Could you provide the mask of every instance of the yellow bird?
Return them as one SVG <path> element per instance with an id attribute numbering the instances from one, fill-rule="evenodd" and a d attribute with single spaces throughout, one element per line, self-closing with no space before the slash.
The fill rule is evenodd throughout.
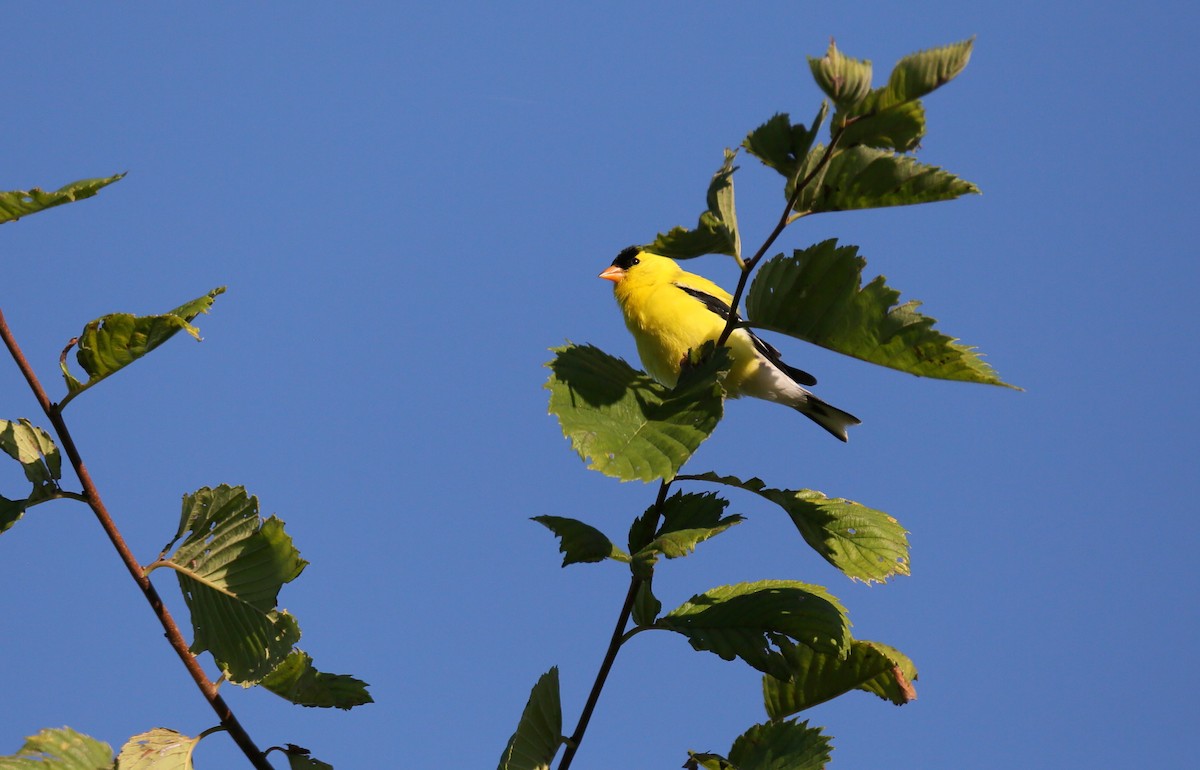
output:
<path id="1" fill-rule="evenodd" d="M 710 280 L 683 270 L 674 260 L 633 247 L 625 248 L 598 277 L 614 282 L 614 293 L 646 371 L 664 385 L 674 388 L 689 350 L 699 348 L 705 341 L 718 339 L 729 317 L 732 296 Z M 860 419 L 823 401 L 802 387 L 817 384 L 813 375 L 783 363 L 779 351 L 745 328 L 737 328 L 726 341 L 734 363 L 723 384 L 729 397 L 750 396 L 791 406 L 842 441 L 847 441 L 847 427 L 860 424 Z"/>

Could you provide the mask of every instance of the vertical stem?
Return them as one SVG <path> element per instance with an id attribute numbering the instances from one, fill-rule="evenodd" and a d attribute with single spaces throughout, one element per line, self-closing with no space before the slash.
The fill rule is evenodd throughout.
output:
<path id="1" fill-rule="evenodd" d="M 604 657 L 575 730 L 570 737 L 557 770 L 568 770 L 583 738 L 624 636 L 638 592 L 643 582 L 640 578 L 635 576 L 631 578 L 630 586 Z M 660 485 L 654 509 L 655 515 L 652 529 L 657 529 L 657 524 L 671 482 L 664 480 Z"/>
<path id="2" fill-rule="evenodd" d="M 216 684 L 209 679 L 190 649 L 179 628 L 110 516 L 69 432 L 58 406 L 51 402 L 11 332 L 0 309 L 0 335 L 42 409 L 51 423 L 66 455 L 80 482 L 87 502 L 118 554 L 164 628 L 166 638 L 181 660 L 204 697 L 213 709 L 221 724 L 257 770 L 274 770 L 218 692 Z"/>

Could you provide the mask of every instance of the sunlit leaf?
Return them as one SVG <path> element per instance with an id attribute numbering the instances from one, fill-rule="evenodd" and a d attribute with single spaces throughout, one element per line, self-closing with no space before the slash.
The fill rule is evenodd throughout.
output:
<path id="1" fill-rule="evenodd" d="M 46 431 L 21 418 L 17 421 L 0 420 L 0 450 L 21 464 L 26 478 L 33 485 L 30 494 L 24 499 L 10 499 L 0 495 L 0 534 L 10 528 L 29 507 L 51 498 L 58 489 L 57 481 L 61 478 L 61 456 L 57 447 Z"/>
<path id="2" fill-rule="evenodd" d="M 176 731 L 164 728 L 157 728 L 132 737 L 122 747 L 118 756 L 119 770 L 193 770 L 192 755 L 200 738 L 187 736 Z"/>
<path id="3" fill-rule="evenodd" d="M 91 197 L 97 194 L 100 189 L 123 178 L 126 174 L 122 173 L 110 177 L 80 180 L 66 185 L 56 191 L 47 193 L 38 188 L 25 191 L 16 191 L 0 192 L 0 224 L 16 220 L 20 217 L 35 213 L 57 206 Z"/>
<path id="4" fill-rule="evenodd" d="M 553 667 L 539 679 L 532 690 L 515 733 L 510 739 L 498 766 L 498 770 L 548 770 L 562 742 L 562 720 L 557 667 Z"/>
<path id="5" fill-rule="evenodd" d="M 707 192 L 707 209 L 701 214 L 696 228 L 691 230 L 681 227 L 676 227 L 666 234 L 659 234 L 655 241 L 645 248 L 652 253 L 677 259 L 686 259 L 708 254 L 725 254 L 740 259 L 741 244 L 737 225 L 732 174 L 738 169 L 732 164 L 737 151 L 726 149 L 724 163 L 713 176 Z"/>
<path id="6" fill-rule="evenodd" d="M 575 563 L 599 562 L 610 558 L 622 562 L 629 562 L 630 556 L 616 546 L 599 530 L 583 522 L 574 519 L 545 515 L 532 517 L 532 520 L 538 522 L 552 531 L 560 541 L 560 552 L 564 553 L 563 566 Z"/>
<path id="7" fill-rule="evenodd" d="M 840 247 L 831 239 L 794 253 L 791 257 L 780 255 L 768 260 L 757 273 L 749 291 L 746 304 L 751 325 L 787 334 L 843 354 L 919 376 L 998 385 L 1006 385 L 972 348 L 962 345 L 952 338 L 933 329 L 936 320 L 917 312 L 918 301 L 897 304 L 901 293 L 887 286 L 882 275 L 862 287 L 862 270 L 866 263 L 854 246 Z"/>
<path id="8" fill-rule="evenodd" d="M 87 324 L 78 339 L 77 361 L 89 377 L 83 383 L 68 371 L 64 357 L 61 366 L 69 393 L 62 401 L 63 405 L 80 392 L 94 385 L 145 355 L 182 330 L 199 340 L 199 330 L 189 322 L 201 313 L 207 313 L 215 298 L 226 290 L 220 287 L 163 315 L 137 316 L 125 313 L 108 314 Z"/>
<path id="9" fill-rule="evenodd" d="M 713 494 L 677 493 L 665 500 L 661 512 L 662 522 L 653 539 L 633 555 L 633 573 L 643 578 L 648 577 L 651 569 L 659 556 L 671 559 L 685 556 L 693 552 L 698 544 L 719 534 L 743 520 L 741 515 L 721 516 L 729 502 Z"/>
<path id="10" fill-rule="evenodd" d="M 28 738 L 17 754 L 0 757 L 0 770 L 114 770 L 113 752 L 109 745 L 63 726 L 57 729 L 47 728 Z"/>
<path id="11" fill-rule="evenodd" d="M 261 686 L 294 704 L 309 707 L 334 707 L 347 710 L 357 706 L 373 702 L 365 682 L 348 675 L 338 675 L 321 672 L 313 667 L 311 656 L 298 649 L 292 651 L 285 660 L 261 681 Z"/>
<path id="12" fill-rule="evenodd" d="M 204 488 L 184 497 L 179 536 L 188 533 L 176 551 L 166 560 L 176 571 L 190 612 L 194 631 L 193 652 L 209 651 L 232 681 L 248 686 L 257 682 L 274 670 L 289 654 L 301 635 L 295 618 L 276 607 L 279 588 L 299 575 L 307 563 L 301 559 L 278 518 L 260 519 L 257 498 L 248 495 L 244 488 L 222 485 L 214 489 Z"/>
<path id="13" fill-rule="evenodd" d="M 783 644 L 781 649 L 792 673 L 791 681 L 767 676 L 763 679 L 764 703 L 770 719 L 780 719 L 829 700 L 855 689 L 871 692 L 898 705 L 910 702 L 917 696 L 910 682 L 916 679 L 916 670 L 910 659 L 888 646 L 872 642 L 855 640 L 845 657 L 817 652 L 804 645 Z"/>
<path id="14" fill-rule="evenodd" d="M 805 178 L 816 169 L 812 182 L 806 186 L 797 199 L 794 209 L 800 215 L 824 212 L 908 205 L 948 200 L 980 192 L 976 186 L 937 167 L 920 163 L 911 157 L 886 150 L 865 146 L 850 147 L 835 154 L 823 168 L 817 170 L 826 149 L 819 145 L 810 151 L 800 170 L 800 176 Z"/>
<path id="15" fill-rule="evenodd" d="M 818 85 L 838 107 L 855 105 L 865 97 L 871 89 L 872 65 L 869 60 L 857 60 L 842 54 L 831 39 L 825 57 L 807 57 L 811 72 Z"/>
<path id="16" fill-rule="evenodd" d="M 893 517 L 855 502 L 839 498 L 829 498 L 815 490 L 768 489 L 763 482 L 756 478 L 745 481 L 732 476 L 722 476 L 709 472 L 688 478 L 734 486 L 757 494 L 777 504 L 785 510 L 807 543 L 828 562 L 848 576 L 865 582 L 884 581 L 896 574 L 909 575 L 908 543 L 905 530 Z"/>
<path id="17" fill-rule="evenodd" d="M 672 477 L 716 427 L 723 411 L 723 394 L 719 380 L 729 363 L 727 348 L 722 348 L 698 365 L 685 368 L 675 389 L 668 389 L 642 372 L 592 346 L 570 346 L 554 349 L 557 357 L 547 365 L 553 371 L 545 387 L 550 391 L 550 412 L 557 416 L 566 437 L 591 468 L 618 479 L 650 481 Z"/>
<path id="18" fill-rule="evenodd" d="M 726 660 L 741 659 L 754 668 L 782 679 L 790 678 L 790 669 L 778 648 L 785 637 L 830 654 L 842 654 L 850 644 L 849 625 L 845 608 L 822 587 L 793 581 L 768 580 L 714 588 L 689 600 L 657 621 L 654 627 L 682 633 L 696 650 L 713 652 Z"/>
<path id="19" fill-rule="evenodd" d="M 973 39 L 906 56 L 895 66 L 886 85 L 870 92 L 854 103 L 841 104 L 832 121 L 833 130 L 843 129 L 839 145 L 846 147 L 859 144 L 905 152 L 915 149 L 925 132 L 925 111 L 919 99 L 957 76 L 969 61 Z"/>

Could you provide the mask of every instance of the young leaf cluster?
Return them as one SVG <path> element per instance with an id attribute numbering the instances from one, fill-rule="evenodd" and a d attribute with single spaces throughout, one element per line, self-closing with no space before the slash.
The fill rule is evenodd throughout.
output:
<path id="1" fill-rule="evenodd" d="M 272 767 L 217 692 L 216 682 L 205 674 L 195 656 L 210 652 L 223 678 L 246 687 L 258 685 L 297 705 L 348 709 L 372 701 L 365 683 L 351 676 L 324 673 L 315 668 L 310 656 L 295 646 L 301 636 L 296 618 L 277 605 L 281 586 L 297 577 L 306 565 L 278 517 L 261 518 L 257 499 L 241 488 L 224 484 L 185 495 L 178 529 L 157 560 L 143 569 L 127 547 L 79 456 L 62 414 L 66 403 L 157 348 L 180 330 L 200 339 L 192 320 L 209 310 L 223 286 L 163 314 L 144 316 L 116 312 L 92 321 L 65 347 L 59 360 L 67 391 L 61 402 L 51 402 L 0 313 L 0 334 L 58 437 L 24 418 L 0 421 L 0 451 L 20 464 L 31 487 L 23 496 L 0 497 L 0 534 L 10 529 L 33 506 L 54 499 L 74 499 L 90 506 L 162 623 L 165 634 L 221 722 L 193 737 L 162 727 L 131 737 L 114 757 L 110 746 L 69 729 L 45 730 L 29 738 L 17 754 L 0 758 L 0 768 L 52 767 L 73 770 L 179 770 L 192 768 L 192 753 L 199 740 L 213 731 L 227 731 L 256 768 Z M 88 197 L 124 175 L 72 183 L 52 194 L 37 190 L 0 193 L 0 223 Z M 191 620 L 193 640 L 189 647 L 149 579 L 151 572 L 164 567 L 174 570 Z M 271 748 L 284 754 L 292 768 L 332 768 L 296 745 Z M 62 488 L 62 446 L 83 488 L 77 493 Z M 70 373 L 65 357 L 77 345 L 76 361 L 88 377 L 82 381 Z"/>
<path id="2" fill-rule="evenodd" d="M 684 474 L 684 467 L 723 418 L 723 378 L 730 365 L 725 339 L 739 325 L 787 335 L 854 358 L 922 377 L 1006 385 L 976 351 L 940 331 L 881 276 L 863 285 L 864 261 L 855 248 L 830 240 L 767 258 L 770 249 L 788 226 L 813 214 L 944 201 L 979 192 L 975 185 L 913 156 L 927 130 L 921 99 L 959 74 L 968 63 L 971 40 L 906 56 L 894 67 L 885 86 L 872 87 L 872 63 L 843 55 L 832 42 L 824 57 L 809 59 L 811 74 L 833 105 L 823 101 L 809 125 L 793 123 L 787 114 L 776 114 L 746 136 L 740 147 L 783 177 L 785 204 L 777 224 L 753 255 L 743 257 L 734 196 L 735 150 L 728 150 L 709 184 L 705 208 L 694 228 L 674 227 L 643 249 L 678 260 L 716 253 L 733 257 L 741 270 L 726 327 L 719 340 L 692 351 L 674 390 L 594 346 L 569 344 L 555 349 L 548 380 L 549 408 L 572 447 L 591 468 L 622 481 L 659 482 L 656 502 L 631 522 L 624 548 L 594 525 L 554 514 L 533 517 L 557 537 L 563 565 L 610 562 L 628 565 L 631 583 L 609 648 L 574 733 L 565 738 L 555 732 L 561 724 L 556 668 L 539 681 L 499 768 L 548 768 L 562 743 L 567 746 L 559 768 L 565 770 L 572 762 L 615 656 L 622 646 L 647 630 L 682 634 L 694 649 L 743 663 L 760 672 L 768 721 L 747 730 L 725 754 L 690 752 L 686 768 L 824 768 L 832 745 L 820 730 L 791 719 L 799 712 L 855 689 L 899 705 L 915 699 L 916 667 L 905 654 L 883 643 L 854 639 L 846 607 L 824 586 L 791 579 L 770 579 L 706 588 L 667 612 L 653 592 L 653 579 L 661 561 L 689 556 L 701 545 L 748 519 L 742 514 L 726 514 L 730 502 L 716 492 L 685 489 L 686 484 L 716 484 L 774 504 L 795 526 L 800 542 L 848 578 L 877 584 L 910 573 L 908 534 L 895 518 L 870 506 L 802 487 L 781 488 L 712 471 Z M 736 312 L 744 295 L 745 320 Z"/>

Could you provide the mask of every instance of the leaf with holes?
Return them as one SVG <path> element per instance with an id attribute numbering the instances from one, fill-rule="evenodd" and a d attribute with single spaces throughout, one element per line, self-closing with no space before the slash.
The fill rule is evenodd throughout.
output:
<path id="1" fill-rule="evenodd" d="M 208 312 L 215 298 L 226 291 L 223 286 L 162 315 L 136 316 L 126 313 L 113 313 L 91 321 L 85 326 L 78 339 L 77 361 L 89 376 L 85 383 L 72 376 L 63 357 L 60 366 L 69 391 L 60 406 L 65 406 L 72 398 L 152 351 L 181 330 L 199 340 L 199 330 L 190 323 L 199 314 Z"/>
<path id="2" fill-rule="evenodd" d="M 40 212 L 53 207 L 85 199 L 96 195 L 100 189 L 118 181 L 124 177 L 124 173 L 105 178 L 84 179 L 65 185 L 56 191 L 47 193 L 39 188 L 27 190 L 0 192 L 0 224 L 16 220 L 23 216 Z"/>
<path id="3" fill-rule="evenodd" d="M 157 728 L 132 737 L 122 747 L 118 756 L 119 770 L 193 770 L 192 755 L 200 738 L 187 736 L 176 731 L 165 728 Z"/>

